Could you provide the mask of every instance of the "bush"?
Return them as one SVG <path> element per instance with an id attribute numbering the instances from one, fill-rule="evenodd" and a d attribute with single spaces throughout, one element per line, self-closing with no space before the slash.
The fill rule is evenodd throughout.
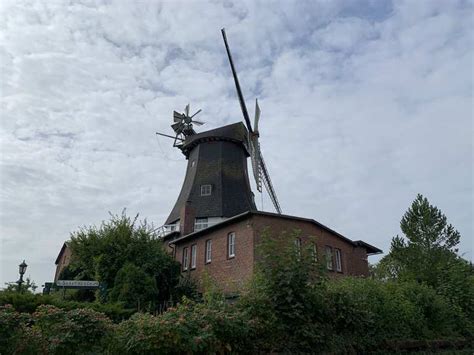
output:
<path id="1" fill-rule="evenodd" d="M 39 330 L 48 353 L 55 354 L 60 354 L 95 353 L 104 348 L 112 331 L 112 322 L 104 315 L 91 309 L 77 309 L 66 311 L 50 305 L 41 305 L 33 315 L 34 328 Z"/>
<path id="2" fill-rule="evenodd" d="M 332 313 L 329 318 L 333 320 L 333 334 L 337 335 L 337 341 L 333 346 L 360 349 L 376 348 L 389 340 L 432 339 L 458 337 L 462 335 L 464 331 L 462 325 L 458 320 L 463 319 L 463 315 L 445 299 L 428 286 L 412 282 L 403 283 L 399 282 L 390 282 L 386 283 L 368 279 L 358 279 L 348 278 L 328 283 L 327 302 Z"/>
<path id="3" fill-rule="evenodd" d="M 103 313 L 115 322 L 130 318 L 131 315 L 137 311 L 134 309 L 124 308 L 123 303 L 112 303 L 84 302 L 67 301 L 59 299 L 56 295 L 46 295 L 27 293 L 20 293 L 12 291 L 0 291 L 0 306 L 11 305 L 16 312 L 33 314 L 40 305 L 52 305 L 62 309 L 69 310 L 84 308 L 91 309 Z"/>
<path id="4" fill-rule="evenodd" d="M 13 353 L 16 346 L 16 341 L 20 338 L 19 334 L 23 333 L 24 325 L 28 323 L 29 319 L 28 315 L 16 312 L 14 308 L 10 305 L 6 305 L 4 306 L 0 306 L 0 354 L 6 354 Z"/>
<path id="5" fill-rule="evenodd" d="M 252 329 L 251 335 L 257 350 L 267 352 L 361 352 L 379 349 L 383 349 L 387 342 L 401 342 L 411 340 L 423 340 L 446 339 L 464 337 L 472 340 L 473 321 L 461 309 L 427 285 L 414 282 L 387 282 L 358 278 L 346 278 L 339 280 L 327 280 L 325 275 L 311 257 L 310 250 L 296 251 L 293 242 L 297 235 L 283 234 L 279 237 L 263 238 L 258 250 L 259 262 L 257 272 L 249 291 L 239 300 L 239 308 L 247 318 Z"/>
<path id="6" fill-rule="evenodd" d="M 112 352 L 116 353 L 120 352 L 130 354 L 160 354 L 183 353 L 211 353 L 244 352 L 250 347 L 248 340 L 249 330 L 244 319 L 233 308 L 224 301 L 197 303 L 186 299 L 175 308 L 170 309 L 162 315 L 156 316 L 137 313 L 128 320 L 121 323 L 117 329 L 116 337 L 113 343 Z"/>
<path id="7" fill-rule="evenodd" d="M 99 353 L 103 351 L 109 341 L 113 328 L 112 323 L 105 315 L 89 309 L 77 309 L 68 311 L 49 305 L 41 305 L 32 316 L 17 312 L 10 306 L 0 307 L 0 353 L 37 354 L 43 353 L 50 354 L 72 354 Z"/>
<path id="8" fill-rule="evenodd" d="M 39 305 L 44 304 L 51 304 L 54 302 L 53 297 L 49 296 L 42 295 L 30 293 L 21 293 L 14 291 L 0 291 L 0 306 L 11 305 L 17 312 L 21 312 L 32 313 L 36 310 Z"/>
<path id="9" fill-rule="evenodd" d="M 304 312 L 297 310 L 302 307 L 297 298 L 277 299 L 282 295 L 291 294 L 290 290 L 280 290 L 277 296 L 270 294 L 268 280 L 262 279 L 260 274 L 254 281 L 246 295 L 234 304 L 229 304 L 222 296 L 206 293 L 201 303 L 185 299 L 177 306 L 158 316 L 145 313 L 136 313 L 129 319 L 115 325 L 105 315 L 90 309 L 78 309 L 68 310 L 49 305 L 40 305 L 32 315 L 16 312 L 12 306 L 0 306 L 0 353 L 36 354 L 103 353 L 148 354 L 193 353 L 310 353 L 318 352 L 359 353 L 374 351 L 396 351 L 402 349 L 426 350 L 470 345 L 472 334 L 466 333 L 465 326 L 472 327 L 472 319 L 466 319 L 462 311 L 428 286 L 415 283 L 388 283 L 365 279 L 346 279 L 335 281 L 323 281 L 306 287 Z M 290 315 L 291 307 L 296 307 L 296 315 Z M 295 287 L 290 283 L 280 287 Z M 299 321 L 290 318 L 299 316 Z"/>

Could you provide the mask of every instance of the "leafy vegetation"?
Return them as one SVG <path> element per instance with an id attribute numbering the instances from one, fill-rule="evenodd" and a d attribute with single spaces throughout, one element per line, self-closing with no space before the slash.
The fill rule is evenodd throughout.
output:
<path id="1" fill-rule="evenodd" d="M 315 261 L 311 250 L 295 249 L 294 240 L 299 234 L 265 235 L 256 249 L 257 261 L 255 276 L 236 302 L 228 302 L 208 280 L 204 295 L 198 301 L 183 297 L 180 304 L 154 316 L 142 305 L 162 292 L 156 281 L 158 269 L 151 273 L 139 258 L 132 261 L 122 256 L 123 264 L 115 266 L 117 271 L 108 298 L 122 303 L 77 302 L 63 301 L 54 295 L 46 296 L 8 291 L 0 292 L 0 316 L 0 353 L 31 354 L 43 353 L 52 354 L 109 354 L 238 353 L 365 353 L 376 351 L 385 353 L 406 350 L 436 351 L 442 349 L 474 349 L 473 282 L 472 266 L 455 254 L 460 235 L 446 223 L 446 217 L 419 195 L 402 220 L 402 229 L 407 239 L 394 238 L 391 251 L 374 270 L 375 278 L 360 278 L 328 279 L 324 266 Z M 195 289 L 188 279 L 171 279 L 169 295 L 186 293 L 195 296 Z M 100 266 L 83 269 L 76 259 L 77 276 L 94 270 L 100 275 Z M 120 311 L 127 312 L 123 305 L 133 306 L 132 317 L 119 317 Z M 96 243 L 89 240 L 91 234 L 81 240 L 83 250 Z M 419 254 L 429 258 L 437 273 L 433 274 Z M 130 230 L 133 221 L 127 220 L 124 230 Z M 96 307 L 115 307 L 113 312 Z"/>
<path id="2" fill-rule="evenodd" d="M 446 297 L 454 306 L 459 307 L 465 312 L 467 317 L 474 318 L 474 270 L 471 264 L 457 255 L 457 246 L 460 240 L 460 234 L 452 225 L 447 223 L 447 217 L 435 206 L 431 205 L 427 199 L 419 194 L 401 220 L 400 225 L 405 237 L 396 236 L 392 240 L 390 252 L 383 258 L 375 268 L 374 273 L 376 277 L 382 280 L 412 281 L 430 286 L 438 293 Z"/>
<path id="3" fill-rule="evenodd" d="M 180 283 L 180 265 L 167 252 L 162 242 L 158 239 L 153 226 L 138 220 L 138 215 L 132 219 L 123 212 L 121 215 L 112 215 L 110 220 L 102 223 L 100 227 L 92 226 L 80 229 L 72 234 L 69 246 L 72 251 L 72 258 L 70 266 L 65 270 L 69 278 L 84 280 L 97 280 L 107 285 L 107 295 L 103 301 L 121 301 L 128 307 L 133 307 L 139 309 L 154 309 L 155 305 L 173 299 L 178 300 L 184 295 L 180 293 L 183 288 L 177 287 Z"/>
<path id="4" fill-rule="evenodd" d="M 82 308 L 90 309 L 104 314 L 115 322 L 119 322 L 130 317 L 130 316 L 136 312 L 136 309 L 130 308 L 126 308 L 123 303 L 117 302 L 102 303 L 96 302 L 83 302 L 63 300 L 59 295 L 47 295 L 28 293 L 21 293 L 9 291 L 0 291 L 0 305 L 10 305 L 16 312 L 33 314 L 41 305 L 49 305 L 66 310 L 70 310 Z"/>

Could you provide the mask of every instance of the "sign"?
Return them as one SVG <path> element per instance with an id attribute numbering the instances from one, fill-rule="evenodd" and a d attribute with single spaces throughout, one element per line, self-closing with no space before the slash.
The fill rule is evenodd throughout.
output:
<path id="1" fill-rule="evenodd" d="M 99 286 L 99 282 L 97 281 L 74 280 L 73 280 L 57 280 L 56 285 L 60 287 L 73 288 L 77 287 L 80 288 L 98 288 Z"/>

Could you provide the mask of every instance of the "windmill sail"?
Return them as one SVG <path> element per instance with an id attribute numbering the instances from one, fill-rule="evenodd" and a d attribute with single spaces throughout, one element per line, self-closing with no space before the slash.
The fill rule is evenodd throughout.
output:
<path id="1" fill-rule="evenodd" d="M 256 99 L 255 108 L 254 126 L 254 131 L 258 136 L 258 124 L 260 117 L 261 112 L 260 108 L 258 104 L 258 99 Z"/>
<path id="2" fill-rule="evenodd" d="M 221 29 L 230 64 L 237 92 L 241 108 L 247 127 L 250 133 L 253 133 L 247 109 L 240 86 L 235 67 L 232 58 L 230 50 L 228 45 L 227 38 L 225 33 L 225 29 Z"/>
<path id="3" fill-rule="evenodd" d="M 262 156 L 260 153 L 260 164 L 262 172 L 263 177 L 263 182 L 267 191 L 269 194 L 274 206 L 277 213 L 281 214 L 282 212 L 275 192 L 268 172 L 264 161 Z"/>
<path id="4" fill-rule="evenodd" d="M 251 148 L 251 159 L 252 167 L 257 189 L 260 192 L 262 192 L 262 175 L 261 162 L 260 164 L 261 158 L 260 146 L 256 137 L 251 140 L 250 146 Z"/>
<path id="5" fill-rule="evenodd" d="M 260 109 L 256 100 L 256 103 L 254 125 L 255 131 L 252 129 L 247 109 L 240 86 L 236 70 L 234 65 L 224 29 L 221 29 L 227 53 L 233 76 L 241 108 L 249 133 L 249 145 L 253 171 L 257 189 L 260 193 L 262 190 L 262 181 L 272 201 L 277 213 L 281 214 L 281 209 L 267 169 L 260 150 L 258 126 L 258 122 L 260 117 Z"/>

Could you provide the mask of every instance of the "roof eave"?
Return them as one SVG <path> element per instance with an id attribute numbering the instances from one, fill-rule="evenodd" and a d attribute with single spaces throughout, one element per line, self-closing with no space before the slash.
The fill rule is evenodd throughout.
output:
<path id="1" fill-rule="evenodd" d="M 368 255 L 373 255 L 382 254 L 383 252 L 382 250 L 372 245 L 361 240 L 354 241 L 354 243 L 358 246 L 362 247 L 366 249 Z"/>
<path id="2" fill-rule="evenodd" d="M 55 264 L 56 265 L 58 264 L 61 257 L 67 247 L 67 242 L 64 242 L 58 255 L 56 259 Z"/>
<path id="3" fill-rule="evenodd" d="M 170 241 L 170 244 L 174 244 L 183 240 L 190 238 L 197 237 L 208 232 L 222 227 L 226 225 L 237 221 L 247 216 L 255 215 L 259 215 L 283 218 L 298 220 L 314 224 L 337 236 L 338 237 L 351 244 L 358 247 L 362 247 L 366 249 L 368 255 L 375 255 L 383 253 L 382 250 L 363 241 L 362 240 L 354 241 L 344 236 L 330 228 L 313 219 L 306 218 L 279 214 L 270 212 L 256 211 L 247 211 L 233 217 L 227 219 L 219 223 L 198 231 L 188 234 L 176 239 Z"/>

